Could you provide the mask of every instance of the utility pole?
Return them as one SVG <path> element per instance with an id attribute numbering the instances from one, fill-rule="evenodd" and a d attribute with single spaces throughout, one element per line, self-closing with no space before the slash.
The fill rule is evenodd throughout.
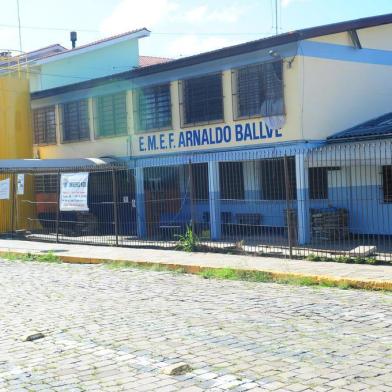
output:
<path id="1" fill-rule="evenodd" d="M 278 4 L 280 0 L 275 0 L 275 34 L 278 35 L 279 33 L 279 24 L 278 19 L 279 21 L 278 10 Z"/>
<path id="2" fill-rule="evenodd" d="M 18 23 L 19 41 L 19 49 L 21 53 L 22 51 L 22 39 L 21 28 L 20 13 L 19 0 L 16 0 L 17 6 L 17 11 Z"/>

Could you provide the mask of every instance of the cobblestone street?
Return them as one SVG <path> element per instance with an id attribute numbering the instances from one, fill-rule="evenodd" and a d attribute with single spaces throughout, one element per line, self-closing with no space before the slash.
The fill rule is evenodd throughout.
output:
<path id="1" fill-rule="evenodd" d="M 0 391 L 174 391 L 195 392 L 204 390 L 219 391 L 392 391 L 392 295 L 384 293 L 231 281 L 208 280 L 198 276 L 128 269 L 109 269 L 104 266 L 9 262 L 0 260 Z M 185 375 L 173 376 L 164 374 L 163 369 L 176 362 L 185 362 L 194 369 Z M 26 337 L 41 331 L 45 337 L 26 343 Z"/>

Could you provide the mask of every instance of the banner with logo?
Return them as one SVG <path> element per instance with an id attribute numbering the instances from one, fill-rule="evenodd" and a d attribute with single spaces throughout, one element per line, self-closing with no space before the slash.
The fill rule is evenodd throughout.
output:
<path id="1" fill-rule="evenodd" d="M 0 181 L 0 200 L 9 200 L 10 198 L 10 178 L 3 180 Z"/>
<path id="2" fill-rule="evenodd" d="M 88 182 L 89 174 L 84 172 L 80 173 L 61 173 L 60 190 L 60 211 L 89 211 L 88 204 Z"/>

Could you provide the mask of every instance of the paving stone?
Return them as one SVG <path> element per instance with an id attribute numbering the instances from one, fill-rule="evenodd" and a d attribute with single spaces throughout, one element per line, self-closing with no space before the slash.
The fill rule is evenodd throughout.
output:
<path id="1" fill-rule="evenodd" d="M 253 391 L 317 392 L 336 391 L 392 391 L 390 360 L 392 353 L 392 296 L 386 293 L 303 287 L 232 281 L 207 280 L 194 276 L 131 269 L 109 270 L 103 266 L 8 262 L 0 261 L 0 390 L 9 391 L 150 391 Z M 162 375 L 162 369 L 183 362 L 195 370 L 180 376 Z M 27 324 L 30 331 L 42 331 L 46 338 L 27 343 L 23 341 Z"/>

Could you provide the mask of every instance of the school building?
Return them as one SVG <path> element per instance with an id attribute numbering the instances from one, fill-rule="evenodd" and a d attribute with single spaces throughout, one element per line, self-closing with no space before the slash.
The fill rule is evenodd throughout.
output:
<path id="1" fill-rule="evenodd" d="M 392 233 L 392 164 L 390 143 L 392 88 L 392 14 L 389 14 L 300 30 L 175 60 L 138 55 L 138 40 L 149 36 L 149 30 L 141 29 L 68 50 L 58 45 L 51 47 L 52 52 L 29 62 L 32 117 L 34 133 L 33 155 L 41 172 L 36 181 L 36 192 L 41 199 L 53 204 L 51 208 L 40 206 L 38 217 L 44 227 L 56 214 L 56 175 L 49 170 L 55 159 L 69 169 L 78 158 L 99 158 L 117 162 L 121 169 L 112 179 L 110 172 L 91 172 L 89 188 L 89 218 L 94 228 L 89 235 L 111 235 L 114 231 L 112 221 L 117 219 L 116 234 L 139 240 L 172 240 L 191 225 L 201 238 L 216 243 L 243 241 L 256 247 L 289 246 L 336 249 L 350 249 L 358 245 L 374 245 L 388 252 Z M 66 222 L 76 218 L 57 214 Z"/>

